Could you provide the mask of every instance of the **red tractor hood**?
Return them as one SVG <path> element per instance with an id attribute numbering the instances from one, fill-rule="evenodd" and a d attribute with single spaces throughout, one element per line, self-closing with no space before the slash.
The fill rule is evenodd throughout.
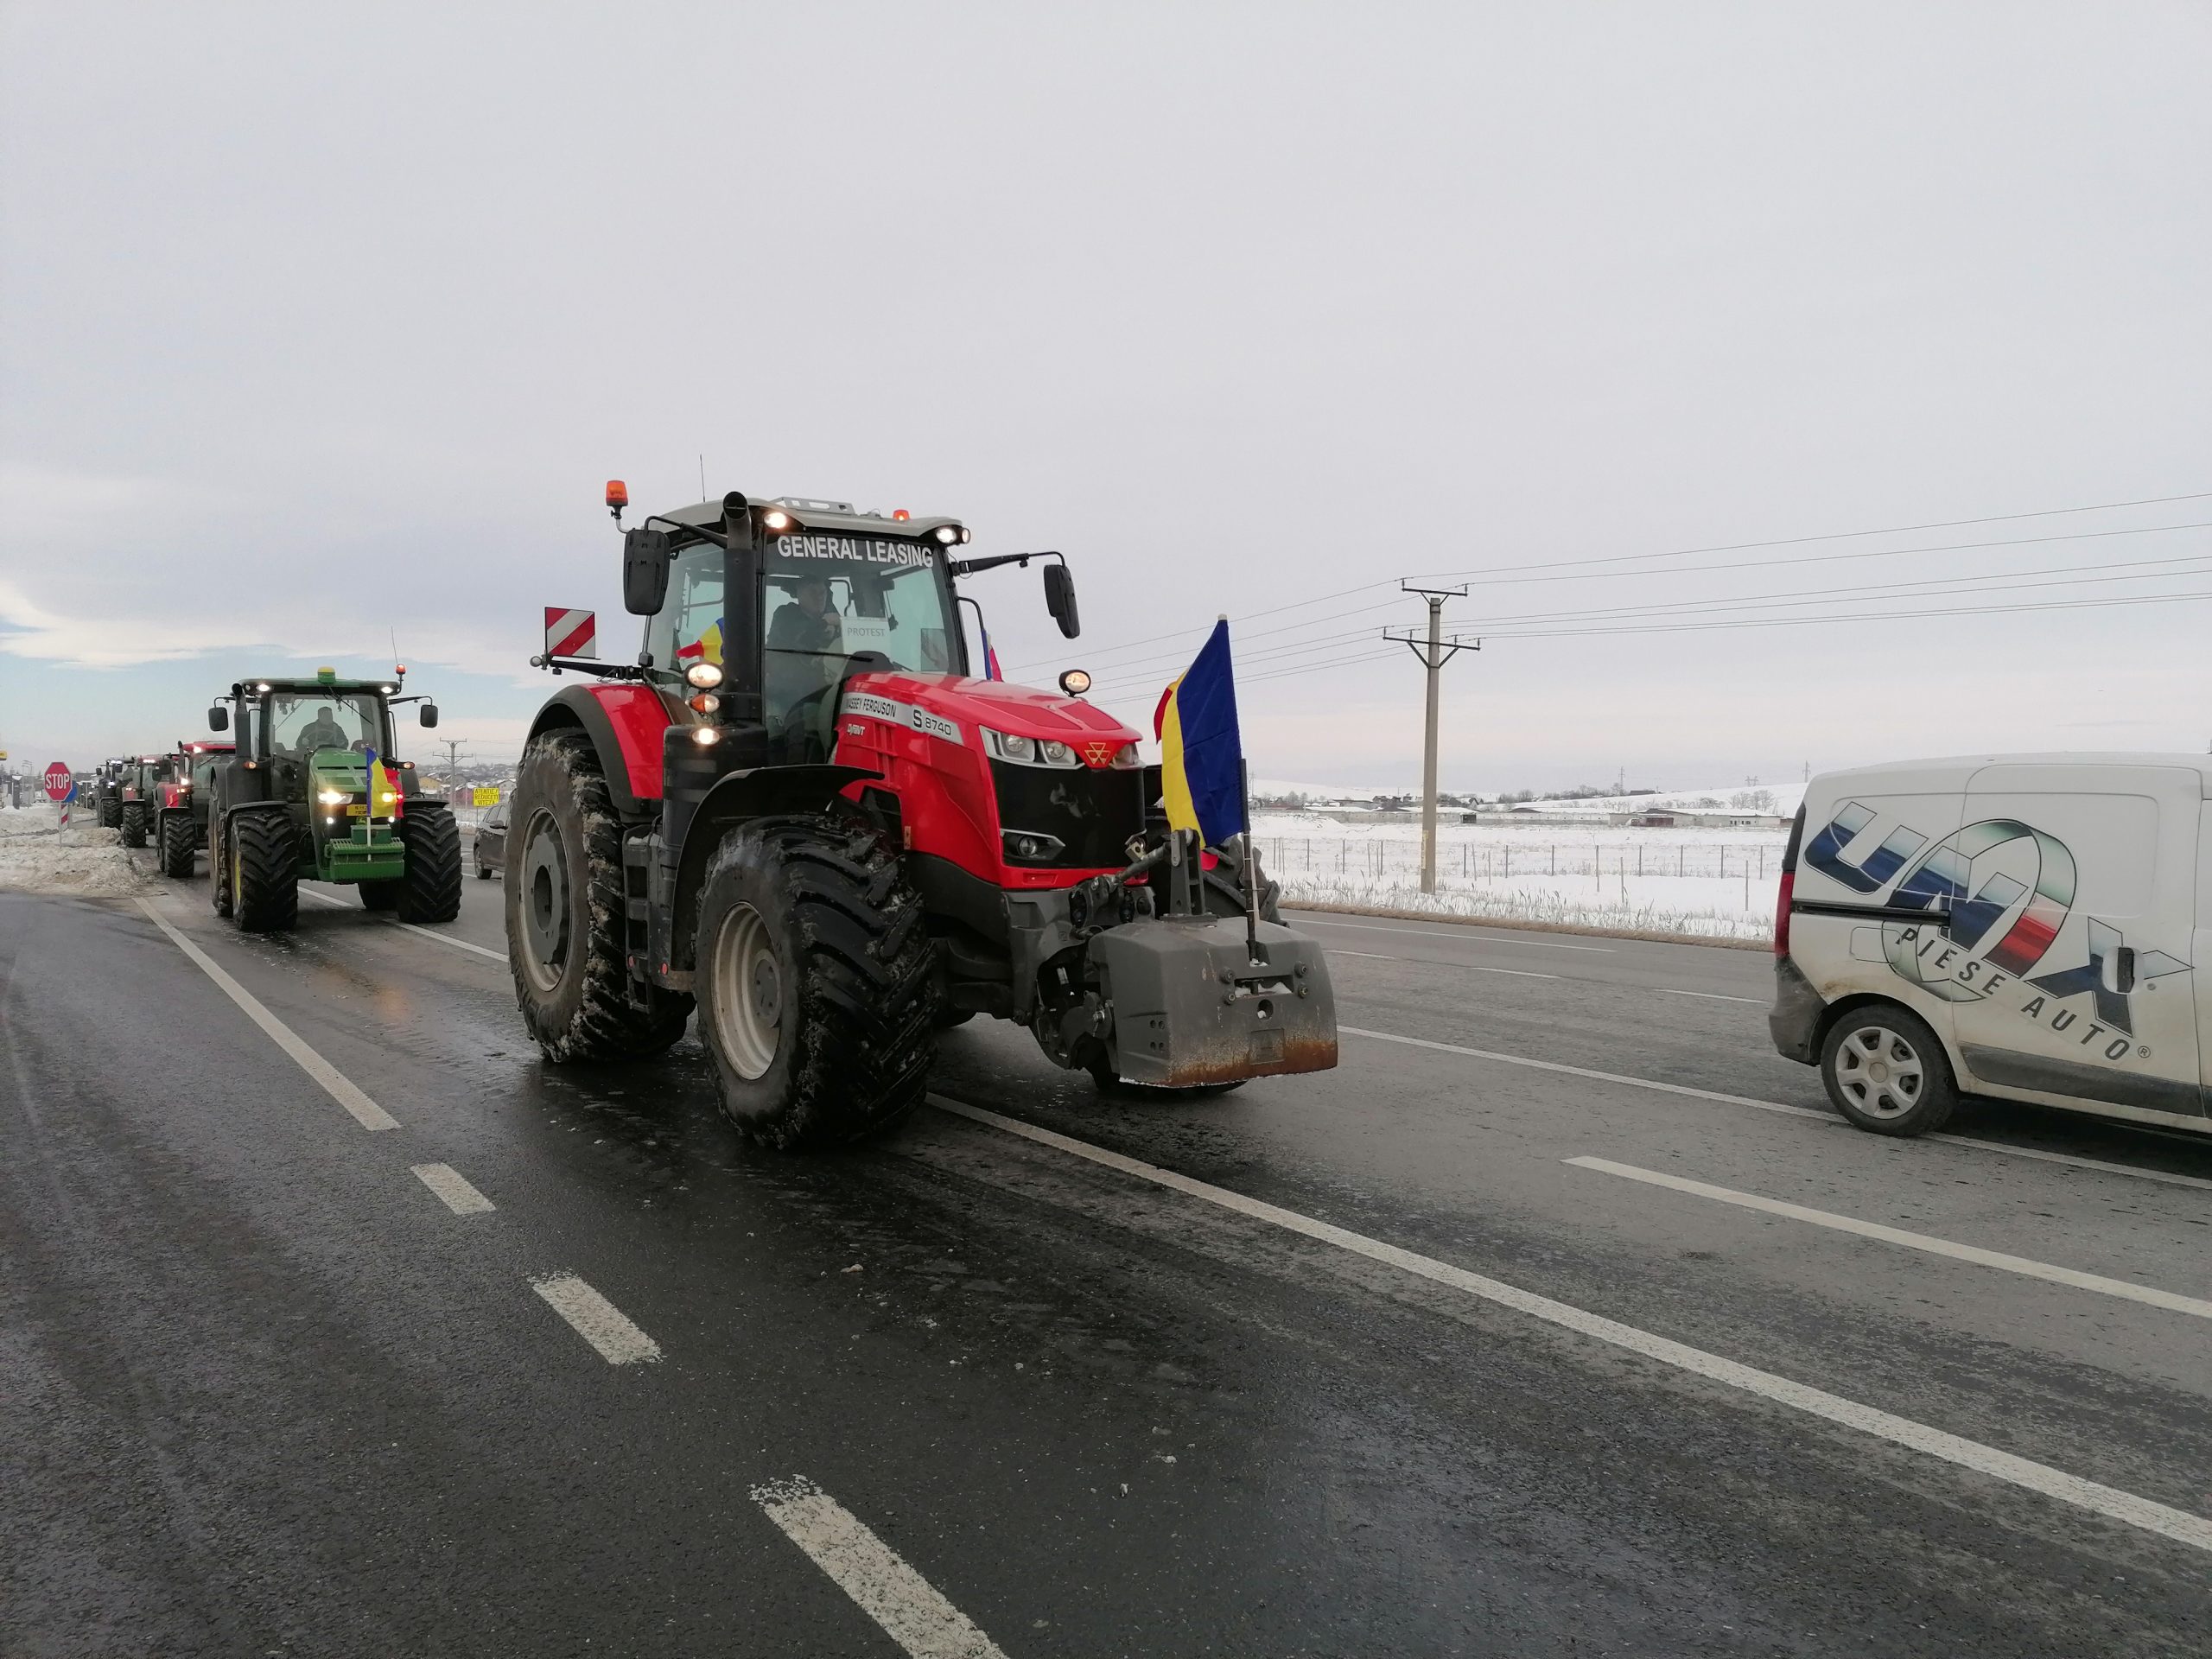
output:
<path id="1" fill-rule="evenodd" d="M 983 726 L 1006 734 L 1074 743 L 1084 740 L 1134 743 L 1141 734 L 1092 705 L 1056 691 L 1047 691 L 999 681 L 948 675 L 889 671 L 859 675 L 848 683 L 848 690 L 904 702 L 963 723 Z"/>

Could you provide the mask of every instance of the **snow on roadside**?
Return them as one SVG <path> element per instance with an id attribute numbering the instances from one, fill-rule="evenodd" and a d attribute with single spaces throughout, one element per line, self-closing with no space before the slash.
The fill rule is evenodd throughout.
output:
<path id="1" fill-rule="evenodd" d="M 80 897 L 128 897 L 152 889 L 153 878 L 140 872 L 117 839 L 117 831 L 93 824 L 81 810 L 73 813 L 72 828 L 56 836 L 57 808 L 44 805 L 0 813 L 0 891 L 21 891 Z"/>
<path id="2" fill-rule="evenodd" d="M 1625 827 L 1440 825 L 1437 893 L 1419 892 L 1419 824 L 1409 822 L 1347 823 L 1306 814 L 1259 813 L 1253 824 L 1265 868 L 1282 886 L 1286 900 L 1630 931 L 1763 941 L 1771 938 L 1777 883 L 1786 831 L 1741 828 L 1640 830 Z"/>

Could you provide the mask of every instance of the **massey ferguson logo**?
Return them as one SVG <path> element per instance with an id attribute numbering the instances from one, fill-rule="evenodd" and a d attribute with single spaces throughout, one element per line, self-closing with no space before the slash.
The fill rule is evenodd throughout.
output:
<path id="1" fill-rule="evenodd" d="M 2134 1025 L 2127 989 L 2113 989 L 2125 940 L 2121 929 L 2094 918 L 2086 918 L 2084 962 L 2037 975 L 2074 908 L 2078 870 L 2071 851 L 2054 836 L 2014 819 L 1992 818 L 1968 824 L 1930 846 L 1927 836 L 1899 824 L 1854 863 L 1845 854 L 1876 819 L 1875 810 L 1859 802 L 1847 802 L 1805 844 L 1802 861 L 1857 893 L 1872 897 L 1891 887 L 1885 908 L 1929 912 L 1928 921 L 1885 920 L 1880 928 L 1885 957 L 1897 974 L 1945 1001 L 1965 1002 L 1997 997 L 2048 1030 L 2072 1036 L 2084 1016 L 2063 1004 L 2087 995 L 2094 1013 L 2076 1039 L 2115 1062 L 2131 1052 Z M 2134 953 L 2133 984 L 2189 970 L 2190 965 L 2159 950 Z"/>
<path id="2" fill-rule="evenodd" d="M 1119 746 L 1111 743 L 1093 741 L 1083 743 L 1081 753 L 1087 766 L 1093 769 L 1101 769 L 1109 766 Z"/>

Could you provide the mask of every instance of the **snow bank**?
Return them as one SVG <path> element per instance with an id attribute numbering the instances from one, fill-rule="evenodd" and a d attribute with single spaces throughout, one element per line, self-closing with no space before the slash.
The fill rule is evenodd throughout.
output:
<path id="1" fill-rule="evenodd" d="M 116 830 L 97 827 L 81 808 L 73 812 L 71 830 L 56 836 L 57 808 L 47 805 L 0 814 L 0 889 L 86 897 L 124 897 L 152 890 L 153 877 L 141 873 L 118 842 Z"/>
<path id="2" fill-rule="evenodd" d="M 1571 925 L 1614 931 L 1754 940 L 1770 940 L 1785 831 L 1751 829 L 1655 830 L 1605 827 L 1440 824 L 1437 893 L 1426 896 L 1419 891 L 1420 836 L 1418 823 L 1344 823 L 1302 813 L 1255 813 L 1254 829 L 1266 870 L 1282 883 L 1286 901 Z"/>

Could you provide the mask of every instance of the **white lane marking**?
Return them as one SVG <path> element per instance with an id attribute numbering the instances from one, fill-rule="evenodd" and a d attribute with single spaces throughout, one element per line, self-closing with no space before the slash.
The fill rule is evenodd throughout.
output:
<path id="1" fill-rule="evenodd" d="M 1829 1127 L 1849 1128 L 1841 1118 L 1828 1112 L 1511 1054 L 1340 1025 L 1338 1033 L 1514 1065 L 1815 1120 Z M 1920 1137 L 1924 1140 L 2171 1185 L 2212 1190 L 2211 1179 L 1944 1133 Z"/>
<path id="2" fill-rule="evenodd" d="M 376 918 L 408 931 L 416 933 L 432 940 L 506 964 L 509 961 L 506 954 L 440 933 L 417 925 L 407 924 L 385 916 Z M 301 894 L 323 904 L 339 907 L 352 908 L 345 900 L 302 887 Z"/>
<path id="3" fill-rule="evenodd" d="M 1327 955 L 1333 957 L 1349 957 L 1378 960 L 1398 961 L 1402 959 L 1395 956 L 1339 949 L 1327 950 Z"/>
<path id="4" fill-rule="evenodd" d="M 1005 1659 L 1001 1649 L 862 1522 L 810 1480 L 798 1477 L 753 1489 L 751 1495 L 771 1519 L 913 1659 Z"/>
<path id="5" fill-rule="evenodd" d="M 399 1123 L 286 1026 L 158 912 L 149 899 L 137 901 L 149 918 L 283 1050 L 365 1129 L 375 1131 L 397 1128 Z"/>
<path id="6" fill-rule="evenodd" d="M 1904 1247 L 2203 1318 L 2212 1318 L 2211 1301 L 1851 1217 L 1595 1157 L 1580 1156 L 1563 1160 L 1568 1165 Z"/>
<path id="7" fill-rule="evenodd" d="M 1767 1006 L 1767 1000 L 1664 988 L 1652 988 L 1660 994 L 1749 1004 L 1755 1006 Z"/>
<path id="8" fill-rule="evenodd" d="M 2211 1553 L 2211 1520 L 1693 1347 L 1407 1249 L 1026 1122 L 932 1094 L 926 1097 L 939 1109 L 1292 1231 L 1751 1395 Z"/>
<path id="9" fill-rule="evenodd" d="M 571 1272 L 531 1280 L 532 1288 L 613 1365 L 658 1361 L 663 1356 L 659 1345 L 596 1290 Z"/>
<path id="10" fill-rule="evenodd" d="M 504 966 L 509 964 L 506 952 L 494 950 L 449 936 L 440 933 L 421 925 L 393 921 L 392 925 L 457 949 L 493 960 Z"/>
<path id="11" fill-rule="evenodd" d="M 1618 954 L 1615 947 L 1599 947 L 1507 936 L 1479 934 L 1454 928 L 1408 926 L 1322 919 L 1308 912 L 1294 912 L 1298 925 L 1318 925 L 1411 934 L 1456 939 L 1465 942 L 1520 944 L 1534 947 L 1606 954 Z"/>
<path id="12" fill-rule="evenodd" d="M 1841 1122 L 1830 1113 L 1748 1097 L 1462 1046 L 1349 1027 L 1339 1026 L 1341 1033 L 1609 1083 L 1633 1086 L 1675 1095 L 1754 1108 L 1758 1109 L 1834 1122 Z"/>
<path id="13" fill-rule="evenodd" d="M 412 1173 L 456 1215 L 480 1214 L 494 1211 L 494 1205 L 454 1168 L 441 1162 L 412 1166 Z"/>

